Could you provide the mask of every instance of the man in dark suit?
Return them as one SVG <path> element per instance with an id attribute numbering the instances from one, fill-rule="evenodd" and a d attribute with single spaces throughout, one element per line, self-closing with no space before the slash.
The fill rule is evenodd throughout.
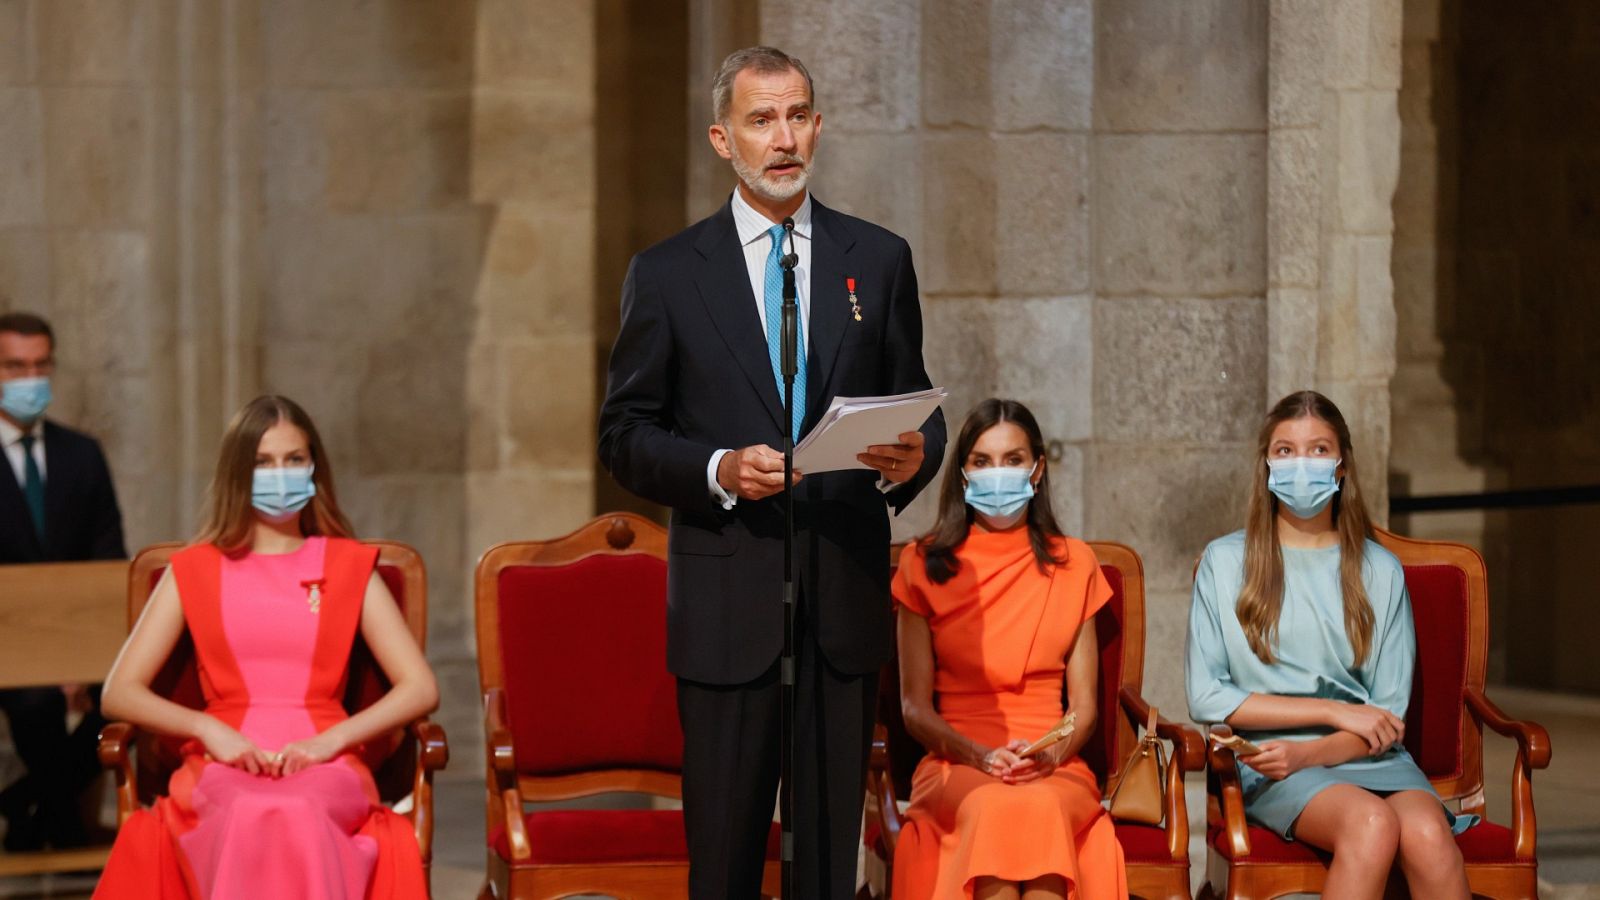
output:
<path id="1" fill-rule="evenodd" d="M 5 460 L 0 466 L 0 564 L 125 558 L 121 519 L 105 457 L 95 439 L 42 418 L 50 399 L 50 379 L 54 369 L 54 334 L 45 320 L 27 313 L 0 314 L 0 446 Z M 0 816 L 7 818 L 6 850 L 80 846 L 88 839 L 77 807 L 77 796 L 99 771 L 94 747 L 101 724 L 95 687 L 73 686 L 0 690 L 0 707 L 8 717 L 13 740 L 28 772 L 0 795 Z M 72 734 L 65 729 L 69 702 L 85 714 Z"/>
<path id="2" fill-rule="evenodd" d="M 782 428 L 800 438 L 839 396 L 881 395 L 928 388 L 916 278 L 906 241 L 880 227 L 825 208 L 805 188 L 820 127 L 810 76 L 799 61 L 773 48 L 738 50 L 725 61 L 714 85 L 710 142 L 738 175 L 737 190 L 716 214 L 634 257 L 623 288 L 621 327 L 613 349 L 599 427 L 599 457 L 623 487 L 670 508 L 667 664 L 676 676 L 684 745 L 684 805 L 694 898 L 757 897 L 779 774 L 779 664 L 782 640 L 783 507 Z M 866 448 L 859 458 L 872 469 L 797 474 L 794 484 L 798 594 L 794 827 L 798 896 L 843 898 L 854 895 L 866 756 L 873 723 L 878 670 L 890 655 L 893 622 L 888 589 L 889 510 L 902 511 L 937 472 L 945 441 L 944 419 L 937 413 L 918 431 L 898 435 L 897 443 Z M 793 421 L 784 422 L 778 366 L 780 256 L 796 253 L 801 355 Z M 780 223 L 794 219 L 792 246 Z"/>

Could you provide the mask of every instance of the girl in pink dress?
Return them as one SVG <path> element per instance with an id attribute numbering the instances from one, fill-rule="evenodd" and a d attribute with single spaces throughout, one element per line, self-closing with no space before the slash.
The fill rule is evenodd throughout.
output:
<path id="1" fill-rule="evenodd" d="M 376 569 L 376 550 L 358 543 L 337 504 L 328 460 L 309 416 L 286 397 L 266 396 L 251 402 L 234 418 L 223 440 L 207 524 L 194 544 L 174 556 L 106 680 L 102 702 L 108 716 L 185 740 L 183 765 L 172 775 L 167 796 L 132 817 L 120 832 L 95 897 L 184 898 L 306 898 L 310 900 L 425 898 L 428 890 L 414 836 L 406 820 L 379 804 L 370 772 L 361 760 L 363 745 L 435 708 L 436 681 Z M 207 707 L 200 712 L 156 695 L 149 685 L 186 629 L 194 640 Z M 351 717 L 340 705 L 349 655 L 358 631 L 393 685 L 385 697 Z"/>

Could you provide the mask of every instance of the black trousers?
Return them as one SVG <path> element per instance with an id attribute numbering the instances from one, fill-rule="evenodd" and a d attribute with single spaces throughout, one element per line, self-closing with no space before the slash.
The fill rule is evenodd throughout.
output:
<path id="1" fill-rule="evenodd" d="M 690 896 L 696 900 L 750 900 L 759 896 L 766 845 L 775 807 L 780 771 L 780 686 L 777 661 L 756 681 L 735 685 L 710 685 L 679 679 L 677 695 L 684 736 L 683 798 L 690 859 Z M 878 673 L 856 675 L 839 672 L 829 665 L 802 622 L 797 622 L 795 647 L 797 672 L 794 820 L 796 895 L 803 900 L 846 900 L 855 894 L 865 774 L 874 720 Z"/>
<path id="2" fill-rule="evenodd" d="M 66 730 L 66 698 L 58 687 L 23 688 L 0 690 L 0 710 L 8 716 L 12 739 L 28 773 L 0 794 L 0 815 L 7 819 L 6 847 L 10 850 L 36 849 L 46 843 L 59 848 L 82 846 L 89 840 L 78 806 L 78 795 L 101 771 L 97 756 L 98 732 L 105 723 L 98 709 L 99 688 L 95 686 L 91 693 L 95 705 L 71 734 Z"/>

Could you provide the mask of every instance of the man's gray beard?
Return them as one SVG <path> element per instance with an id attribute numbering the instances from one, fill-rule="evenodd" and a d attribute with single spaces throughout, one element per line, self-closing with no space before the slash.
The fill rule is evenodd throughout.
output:
<path id="1" fill-rule="evenodd" d="M 736 174 L 745 185 L 758 195 L 766 199 L 777 202 L 787 201 L 804 191 L 813 167 L 814 157 L 803 164 L 800 172 L 791 178 L 783 180 L 775 179 L 766 175 L 764 170 L 754 169 L 744 164 L 735 143 L 730 161 Z"/>

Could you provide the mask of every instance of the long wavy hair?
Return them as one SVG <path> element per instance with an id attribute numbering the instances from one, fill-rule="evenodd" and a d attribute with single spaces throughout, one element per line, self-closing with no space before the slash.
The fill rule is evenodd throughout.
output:
<path id="1" fill-rule="evenodd" d="M 1045 460 L 1046 447 L 1036 418 L 1026 406 L 1016 400 L 989 398 L 979 403 L 966 418 L 945 469 L 940 494 L 938 518 L 931 531 L 917 540 L 924 553 L 927 574 L 932 581 L 943 585 L 960 570 L 960 563 L 955 553 L 966 540 L 976 514 L 965 502 L 964 463 L 979 438 L 992 427 L 1003 422 L 1012 422 L 1024 432 L 1032 455 L 1043 470 L 1027 509 L 1026 519 L 1030 543 L 1041 572 L 1067 561 L 1056 556 L 1050 540 L 1064 536 L 1054 516 L 1050 493 L 1049 465 Z"/>
<path id="2" fill-rule="evenodd" d="M 1359 482 L 1358 471 L 1348 425 L 1338 408 L 1325 396 L 1314 391 L 1299 391 L 1282 398 L 1268 413 L 1258 434 L 1245 534 L 1244 582 L 1235 610 L 1252 652 L 1265 663 L 1273 663 L 1284 590 L 1284 565 L 1278 534 L 1278 500 L 1268 488 L 1267 453 L 1276 427 L 1283 422 L 1312 416 L 1328 424 L 1337 435 L 1343 472 L 1341 488 L 1332 499 L 1332 514 L 1341 552 L 1340 571 L 1345 632 L 1354 651 L 1355 666 L 1363 665 L 1370 651 L 1375 618 L 1362 578 L 1365 542 L 1371 535 L 1371 526 Z"/>
<path id="3" fill-rule="evenodd" d="M 305 434 L 313 466 L 314 496 L 298 517 L 303 536 L 354 537 L 354 531 L 338 504 L 329 459 L 317 430 L 306 412 L 290 399 L 276 395 L 262 395 L 249 402 L 233 417 L 222 439 L 216 470 L 208 491 L 208 515 L 194 542 L 213 544 L 226 554 L 237 555 L 248 549 L 256 522 L 252 499 L 253 472 L 262 435 L 279 422 L 288 422 Z"/>

